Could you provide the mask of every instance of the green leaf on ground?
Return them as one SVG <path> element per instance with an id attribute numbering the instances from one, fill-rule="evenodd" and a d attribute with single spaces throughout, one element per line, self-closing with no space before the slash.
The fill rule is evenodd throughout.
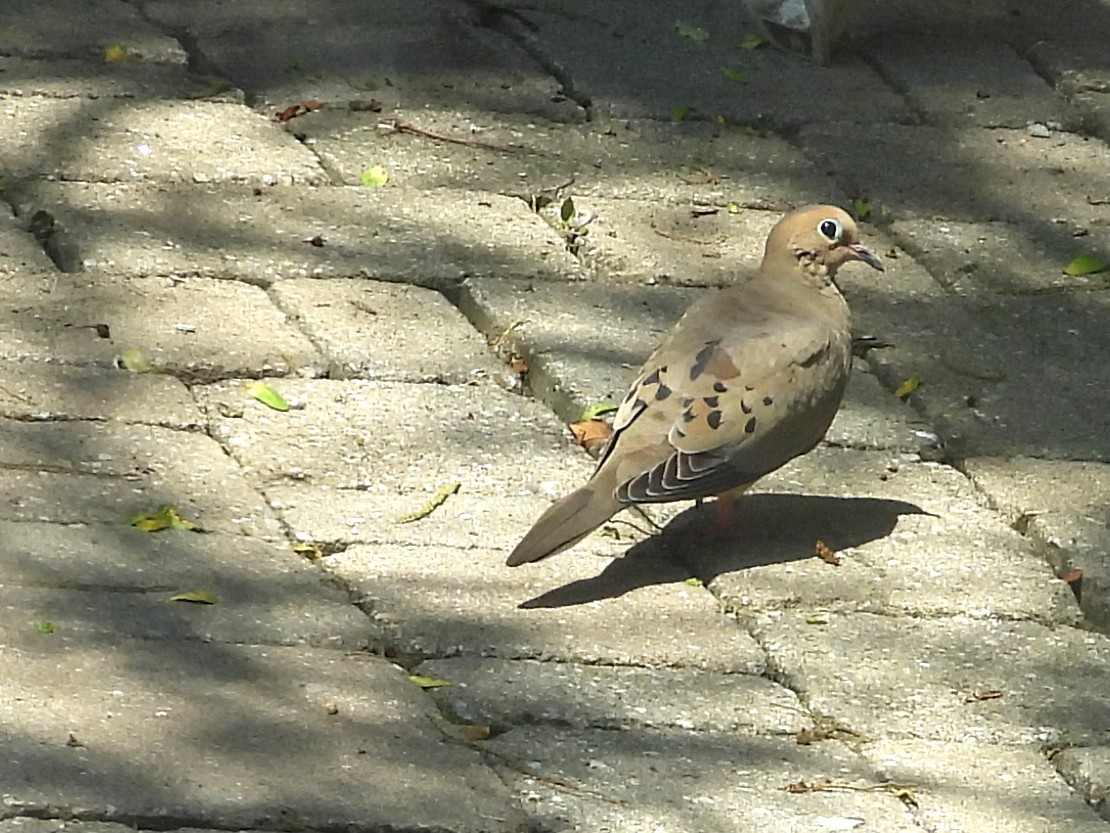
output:
<path id="1" fill-rule="evenodd" d="M 709 34 L 706 29 L 677 21 L 675 25 L 676 30 L 680 36 L 694 41 L 698 43 L 704 42 L 709 38 Z"/>
<path id="2" fill-rule="evenodd" d="M 724 77 L 729 80 L 738 83 L 747 83 L 747 78 L 745 74 L 737 70 L 727 67 L 722 67 L 721 72 Z"/>
<path id="3" fill-rule="evenodd" d="M 1075 277 L 1091 274 L 1099 273 L 1110 269 L 1110 265 L 1103 261 L 1091 255 L 1079 255 L 1072 259 L 1063 270 L 1064 274 Z"/>
<path id="4" fill-rule="evenodd" d="M 673 108 L 671 112 L 671 120 L 675 123 L 682 122 L 688 115 L 691 109 L 689 105 L 680 105 Z"/>
<path id="5" fill-rule="evenodd" d="M 389 182 L 389 173 L 381 166 L 373 166 L 361 172 L 360 180 L 361 185 L 365 187 L 383 187 Z"/>
<path id="6" fill-rule="evenodd" d="M 216 604 L 217 598 L 213 592 L 206 590 L 196 590 L 192 591 L 185 591 L 171 596 L 169 600 L 172 601 L 211 605 Z"/>
<path id="7" fill-rule="evenodd" d="M 567 197 L 560 206 L 560 218 L 563 223 L 569 223 L 575 214 L 575 207 L 571 197 Z"/>
<path id="8" fill-rule="evenodd" d="M 34 627 L 37 632 L 43 634 L 51 634 L 55 633 L 56 628 L 54 623 L 50 621 L 41 621 L 43 622 L 36 623 Z"/>
<path id="9" fill-rule="evenodd" d="M 701 579 L 696 577 L 691 577 L 685 580 L 685 584 L 694 587 L 700 587 L 704 585 Z"/>
<path id="10" fill-rule="evenodd" d="M 288 411 L 290 407 L 284 398 L 275 390 L 261 381 L 256 381 L 247 385 L 248 394 L 255 399 L 270 408 L 277 411 Z"/>
<path id="11" fill-rule="evenodd" d="M 766 39 L 760 35 L 755 33 L 745 33 L 740 39 L 738 44 L 740 48 L 747 50 L 752 50 L 758 48 L 766 43 Z"/>
<path id="12" fill-rule="evenodd" d="M 118 359 L 118 363 L 120 367 L 134 373 L 147 373 L 152 371 L 153 367 L 142 352 L 134 347 L 121 352 Z"/>
<path id="13" fill-rule="evenodd" d="M 593 404 L 584 410 L 580 418 L 581 421 L 596 420 L 602 415 L 616 411 L 619 406 L 611 402 L 606 401 Z"/>
<path id="14" fill-rule="evenodd" d="M 857 198 L 852 200 L 852 208 L 858 220 L 862 221 L 866 221 L 870 215 L 872 210 L 872 206 L 866 198 Z"/>

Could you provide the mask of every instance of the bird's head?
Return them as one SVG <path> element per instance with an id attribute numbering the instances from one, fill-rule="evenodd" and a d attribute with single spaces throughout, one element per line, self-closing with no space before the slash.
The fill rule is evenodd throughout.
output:
<path id="1" fill-rule="evenodd" d="M 790 258 L 802 267 L 803 271 L 819 278 L 834 278 L 838 269 L 847 262 L 860 261 L 880 271 L 885 270 L 881 260 L 861 244 L 858 229 L 853 219 L 843 209 L 828 205 L 817 205 L 798 209 L 784 216 L 771 231 L 766 245 L 764 264 L 778 263 L 781 258 Z"/>

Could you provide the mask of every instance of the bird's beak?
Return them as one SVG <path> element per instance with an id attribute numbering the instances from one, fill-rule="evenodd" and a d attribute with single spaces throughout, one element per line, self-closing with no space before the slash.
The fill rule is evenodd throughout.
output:
<path id="1" fill-rule="evenodd" d="M 865 263 L 880 272 L 885 271 L 884 266 L 880 258 L 858 243 L 847 246 L 850 249 L 858 260 Z"/>

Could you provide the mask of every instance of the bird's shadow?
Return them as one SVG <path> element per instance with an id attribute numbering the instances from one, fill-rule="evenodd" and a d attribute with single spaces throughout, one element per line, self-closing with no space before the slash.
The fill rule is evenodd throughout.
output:
<path id="1" fill-rule="evenodd" d="M 613 561 L 594 577 L 573 581 L 519 604 L 521 608 L 551 608 L 571 606 L 619 596 L 641 587 L 676 582 L 695 577 L 707 584 L 721 574 L 776 563 L 785 563 L 814 557 L 816 541 L 821 541 L 834 551 L 856 547 L 891 534 L 901 515 L 930 514 L 910 502 L 874 498 L 848 498 L 786 494 L 756 494 L 743 497 L 736 505 L 733 526 L 723 534 L 714 532 L 714 507 L 710 504 L 695 506 L 674 518 L 662 532 L 632 546 L 624 556 Z"/>

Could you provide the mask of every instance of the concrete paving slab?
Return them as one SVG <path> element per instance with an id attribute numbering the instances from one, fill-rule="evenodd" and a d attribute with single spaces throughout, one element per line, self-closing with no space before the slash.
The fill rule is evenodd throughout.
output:
<path id="1" fill-rule="evenodd" d="M 354 544 L 397 544 L 410 547 L 448 547 L 463 550 L 487 548 L 503 550 L 506 554 L 522 537 L 531 524 L 562 492 L 562 480 L 578 475 L 583 483 L 591 472 L 591 464 L 584 453 L 580 463 L 569 455 L 564 468 L 554 480 L 540 482 L 536 488 L 545 495 L 518 495 L 502 497 L 461 489 L 427 517 L 414 522 L 398 523 L 398 519 L 420 510 L 434 494 L 435 488 L 430 486 L 413 494 L 368 496 L 363 491 L 296 484 L 271 485 L 266 488 L 266 500 L 297 540 L 315 544 L 327 553 L 340 551 Z M 647 527 L 647 523 L 631 515 L 619 516 L 629 522 L 614 525 L 621 538 L 597 534 L 597 551 L 616 556 L 647 535 L 636 531 L 630 524 Z"/>
<path id="2" fill-rule="evenodd" d="M 287 379 L 273 387 L 298 406 L 282 414 L 253 401 L 244 407 L 241 383 L 229 382 L 193 389 L 211 419 L 211 435 L 230 449 L 249 477 L 260 483 L 300 482 L 362 491 L 369 502 L 381 495 L 406 495 L 419 502 L 444 484 L 458 482 L 464 492 L 500 496 L 535 493 L 539 482 L 559 479 L 572 447 L 567 430 L 541 405 L 490 386 L 413 385 L 389 382 Z M 232 409 L 242 408 L 242 416 L 228 416 Z"/>
<path id="3" fill-rule="evenodd" d="M 608 731 L 555 731 L 542 726 L 514 730 L 482 744 L 483 752 L 509 786 L 517 793 L 536 824 L 552 830 L 691 831 L 765 831 L 783 833 L 804 830 L 847 830 L 873 827 L 894 833 L 920 830 L 910 810 L 892 795 L 861 790 L 793 792 L 790 785 L 813 784 L 826 780 L 863 787 L 877 783 L 873 772 L 857 755 L 835 741 L 801 747 L 791 739 L 768 739 L 721 733 L 650 730 Z"/>
<path id="4" fill-rule="evenodd" d="M 1073 787 L 1103 819 L 1110 822 L 1110 760 L 1110 748 L 1102 747 L 1072 748 L 1063 750 L 1052 757 L 1052 762 L 1069 785 Z"/>
<path id="5" fill-rule="evenodd" d="M 1101 140 L 1055 131 L 1047 138 L 1032 137 L 1027 130 L 939 128 L 885 124 L 863 125 L 844 124 L 806 127 L 798 134 L 802 147 L 825 169 L 833 172 L 840 186 L 850 194 L 867 196 L 879 214 L 887 219 L 940 218 L 971 222 L 1009 221 L 1047 225 L 1057 217 L 1078 226 L 1110 223 L 1110 205 L 1092 205 L 1086 200 L 1100 182 L 1107 148 Z"/>
<path id="6" fill-rule="evenodd" d="M 42 177 L 89 182 L 136 182 L 187 183 L 232 182 L 259 186 L 299 184 L 326 185 L 328 176 L 311 152 L 260 115 L 239 104 L 199 101 L 141 101 L 111 98 L 92 99 L 33 97 L 0 98 L 4 115 L 0 164 L 12 177 Z"/>
<path id="7" fill-rule="evenodd" d="M 320 598 L 274 600 L 271 591 L 243 594 L 213 588 L 219 584 L 210 580 L 204 584 L 150 592 L 117 592 L 110 590 L 79 590 L 10 586 L 1 588 L 0 625 L 8 632 L 23 630 L 30 632 L 45 626 L 70 633 L 125 637 L 156 641 L 187 640 L 252 644 L 330 647 L 360 650 L 374 641 L 364 614 L 335 597 L 330 605 Z M 170 601 L 174 594 L 200 592 L 215 593 L 216 604 L 194 604 Z"/>
<path id="8" fill-rule="evenodd" d="M 1096 833 L 1105 833 L 1106 825 L 1058 776 L 1044 754 L 1034 749 L 989 745 L 976 742 L 942 743 L 923 741 L 882 741 L 864 747 L 862 752 L 884 779 L 909 786 L 918 803 L 917 818 L 925 829 L 959 833 L 1041 833 L 1049 830 L 1064 829 Z"/>
<path id="9" fill-rule="evenodd" d="M 5 360 L 0 360 L 0 417 L 27 421 L 106 420 L 156 425 L 183 430 L 198 430 L 203 424 L 203 417 L 187 388 L 180 380 L 164 374 L 135 374 L 113 368 L 87 367 L 72 367 L 46 362 Z"/>
<path id="10" fill-rule="evenodd" d="M 313 346 L 259 288 L 242 283 L 201 278 L 135 277 L 108 275 L 106 271 L 86 274 L 21 275 L 19 279 L 6 281 L 0 289 L 0 348 L 6 357 L 111 368 L 124 350 L 139 350 L 155 370 L 197 381 L 230 376 L 251 377 L 295 373 L 322 374 L 327 364 Z"/>
<path id="11" fill-rule="evenodd" d="M 579 212 L 598 215 L 578 249 L 584 265 L 595 278 L 609 282 L 720 286 L 759 266 L 768 232 L 781 216 L 778 212 L 748 211 L 732 214 L 725 209 L 712 207 L 704 212 L 693 205 L 661 205 L 656 202 L 592 198 L 574 202 Z M 550 212 L 557 212 L 557 206 L 552 206 Z"/>
<path id="12" fill-rule="evenodd" d="M 57 221 L 49 246 L 64 271 L 96 270 L 131 276 L 174 275 L 232 278 L 262 285 L 293 277 L 363 277 L 436 286 L 453 284 L 471 275 L 565 280 L 579 275 L 581 270 L 552 229 L 518 200 L 494 195 L 415 192 L 397 188 L 251 189 L 244 186 L 165 186 L 112 184 L 34 183 L 12 197 L 22 217 L 29 218 L 42 209 Z"/>
<path id="13" fill-rule="evenodd" d="M 827 200 L 838 191 L 834 183 L 785 140 L 769 134 L 748 132 L 741 127 L 693 121 L 680 123 L 614 119 L 571 125 L 517 115 L 458 109 L 440 110 L 426 108 L 373 115 L 326 108 L 287 125 L 347 184 L 356 184 L 371 159 L 389 170 L 394 181 L 410 187 L 482 190 L 528 198 L 558 191 L 557 206 L 568 193 L 578 201 L 588 198 L 630 198 L 684 205 L 728 205 L 778 209 Z M 512 149 L 508 152 L 441 142 L 408 133 L 387 132 L 378 126 L 392 119 L 444 136 Z"/>
<path id="14" fill-rule="evenodd" d="M 328 363 L 329 379 L 365 378 L 392 381 L 461 384 L 488 379 L 499 380 L 511 371 L 490 350 L 482 336 L 442 294 L 424 288 L 371 281 L 296 279 L 276 283 L 271 296 L 280 308 L 292 317 L 323 353 Z"/>
<path id="15" fill-rule="evenodd" d="M 1010 44 L 982 40 L 964 41 L 950 34 L 939 39 L 898 37 L 880 43 L 869 55 L 893 86 L 904 93 L 911 105 L 928 123 L 958 126 L 1026 128 L 1032 119 L 1042 124 L 1055 123 L 1073 131 L 1080 126 L 1078 115 L 1068 104 Z"/>
<path id="16" fill-rule="evenodd" d="M 1075 570 L 1081 571 L 1081 577 L 1072 580 L 1072 588 L 1078 592 L 1079 603 L 1088 623 L 1103 630 L 1110 627 L 1110 515 L 1104 497 L 1110 489 L 1110 466 L 1100 463 L 1022 459 L 973 458 L 965 463 L 969 477 L 984 494 L 992 507 L 1002 512 L 1011 523 L 1029 537 L 1058 574 L 1064 576 Z"/>
<path id="17" fill-rule="evenodd" d="M 941 459 L 958 460 L 974 456 L 1032 456 L 1057 459 L 1110 459 L 1110 449 L 1106 449 L 1105 416 L 1090 391 L 1103 383 L 1099 381 L 1101 366 L 1089 361 L 1105 342 L 1103 300 L 1097 292 L 1059 295 L 1005 296 L 893 298 L 885 311 L 877 309 L 870 331 L 892 347 L 867 351 L 868 364 L 889 390 L 916 375 L 922 384 L 908 397 L 913 406 L 930 421 L 941 439 Z"/>
<path id="18" fill-rule="evenodd" d="M 1035 623 L 991 620 L 898 618 L 866 614 L 830 615 L 824 625 L 809 619 L 810 611 L 786 612 L 755 632 L 766 651 L 773 676 L 792 688 L 816 715 L 832 718 L 869 738 L 1020 744 L 1040 746 L 1099 743 L 1105 736 L 1105 716 L 1110 708 L 1105 693 L 1110 642 L 1105 636 L 1069 628 L 1051 629 Z"/>
<path id="19" fill-rule="evenodd" d="M 79 14 L 59 15 L 56 7 L 33 0 L 11 0 L 5 7 L 3 33 L 0 37 L 0 53 L 30 58 L 59 57 L 103 60 L 106 48 L 116 45 L 123 46 L 134 59 L 149 63 L 174 65 L 183 69 L 189 59 L 179 42 L 147 21 L 139 9 L 121 0 L 92 0 L 81 9 Z"/>
<path id="20" fill-rule="evenodd" d="M 210 438 L 199 434 L 142 425 L 82 422 L 32 423 L 4 419 L 0 433 L 0 467 L 6 474 L 0 489 L 0 520 L 47 521 L 58 523 L 124 523 L 135 513 L 154 511 L 159 505 L 174 504 L 183 517 L 205 530 L 247 535 L 265 540 L 282 540 L 282 529 L 259 495 L 248 485 L 239 468 Z"/>
<path id="21" fill-rule="evenodd" d="M 753 491 L 736 504 L 734 525 L 726 536 L 708 540 L 695 529 L 710 522 L 708 509 L 679 516 L 666 530 L 659 545 L 706 582 L 725 607 L 750 622 L 770 612 L 802 608 L 811 611 L 871 611 L 893 615 L 1028 619 L 1051 625 L 1076 623 L 1081 615 L 1070 590 L 1054 573 L 1039 551 L 978 502 L 966 478 L 951 468 L 935 464 L 909 462 L 881 453 L 820 449 L 761 481 Z M 826 564 L 816 553 L 819 540 L 842 558 L 839 565 Z"/>
<path id="22" fill-rule="evenodd" d="M 1062 36 L 1057 32 L 1031 43 L 1023 50 L 1026 57 L 1037 69 L 1069 102 L 1081 119 L 1083 131 L 1110 142 L 1110 85 L 1110 69 L 1098 42 L 1110 28 L 1110 23 L 1102 14 L 1091 14 L 1071 27 L 1074 34 Z"/>
<path id="23" fill-rule="evenodd" d="M 621 401 L 638 368 L 688 307 L 705 290 L 666 287 L 582 286 L 570 288 L 551 284 L 542 286 L 475 279 L 467 281 L 458 300 L 461 310 L 492 339 L 516 323 L 503 346 L 527 357 L 529 389 L 567 422 L 577 420 L 585 409 L 597 403 Z M 930 443 L 920 419 L 865 372 L 865 362 L 859 362 L 850 382 L 845 402 L 827 438 L 830 443 L 851 447 L 884 448 L 914 451 Z"/>
<path id="24" fill-rule="evenodd" d="M 94 61 L 66 59 L 36 60 L 4 55 L 0 57 L 0 95 L 57 98 L 120 98 L 144 101 L 155 99 L 215 99 L 227 101 L 241 101 L 242 92 L 214 79 L 184 71 L 181 65 L 144 62 L 106 63 L 102 60 Z"/>
<path id="25" fill-rule="evenodd" d="M 517 571 L 504 567 L 504 550 L 459 550 L 440 547 L 356 546 L 322 559 L 320 564 L 346 582 L 383 632 L 383 652 L 418 659 L 466 656 L 632 666 L 698 668 L 721 673 L 763 673 L 764 655 L 748 633 L 721 613 L 715 600 L 705 589 L 684 583 L 690 570 L 659 557 L 624 558 L 603 563 L 590 543 L 582 543 L 572 556 L 550 559 Z"/>
<path id="26" fill-rule="evenodd" d="M 578 110 L 561 92 L 561 84 L 516 45 L 483 27 L 480 10 L 442 0 L 399 6 L 387 1 L 329 0 L 311 4 L 257 0 L 229 4 L 208 0 L 185 9 L 171 0 L 144 3 L 144 13 L 168 29 L 188 32 L 199 54 L 258 101 L 283 106 L 305 99 L 373 98 L 415 106 L 430 101 L 443 105 L 467 100 L 484 109 L 556 115 Z M 292 44 L 286 33 L 298 32 Z"/>
<path id="27" fill-rule="evenodd" d="M 441 710 L 466 722 L 491 725 L 500 733 L 518 725 L 538 724 L 580 729 L 672 728 L 766 735 L 791 735 L 814 726 L 794 693 L 762 677 L 740 674 L 717 674 L 695 669 L 655 669 L 597 666 L 555 662 L 509 661 L 460 657 L 422 662 L 415 672 L 452 683 L 429 691 Z"/>
<path id="28" fill-rule="evenodd" d="M 1097 29 L 1084 31 L 1082 36 L 1039 41 L 1031 45 L 1027 51 L 1028 58 L 1069 100 L 1082 118 L 1085 131 L 1110 142 L 1110 69 L 1098 45 L 1099 36 L 1094 33 Z M 1110 26 L 1098 16 L 1091 15 L 1089 24 L 1106 31 Z"/>
<path id="29" fill-rule="evenodd" d="M 575 89 L 586 92 L 597 112 L 621 116 L 669 120 L 675 107 L 689 107 L 691 115 L 710 120 L 722 115 L 729 123 L 768 123 L 779 128 L 810 122 L 845 119 L 868 123 L 909 119 L 910 113 L 901 99 L 863 62 L 849 57 L 829 67 L 819 67 L 772 49 L 744 50 L 736 45 L 745 33 L 757 31 L 738 6 L 685 8 L 678 22 L 705 31 L 707 39 L 684 38 L 677 29 L 673 5 L 658 1 L 647 3 L 616 2 L 568 14 L 556 8 L 537 8 L 530 4 L 513 10 L 526 24 L 518 27 L 521 36 L 555 66 L 565 67 Z"/>
<path id="30" fill-rule="evenodd" d="M 368 644 L 371 624 L 350 602 L 345 592 L 326 582 L 317 570 L 286 547 L 239 536 L 201 535 L 173 531 L 151 534 L 120 525 L 75 525 L 0 522 L 8 558 L 0 568 L 0 618 L 5 632 L 28 631 L 48 621 L 60 634 L 93 633 L 152 639 L 188 639 L 255 644 L 312 644 L 357 649 Z M 172 595 L 203 590 L 215 594 L 215 605 L 171 602 Z"/>
<path id="31" fill-rule="evenodd" d="M 1064 274 L 1064 268 L 1077 254 L 1110 255 L 1110 229 L 1093 227 L 1080 238 L 1063 223 L 967 223 L 944 220 L 915 219 L 895 222 L 889 227 L 890 234 L 930 271 L 948 291 L 972 297 L 985 297 L 994 293 L 1021 295 L 1045 295 L 1055 298 L 1073 293 L 1100 290 L 1106 287 L 1105 277 L 1099 274 L 1072 277 Z"/>
<path id="32" fill-rule="evenodd" d="M 12 641 L 0 649 L 6 670 L 1 699 L 6 753 L 0 763 L 8 814 L 66 814 L 160 827 L 275 828 L 293 819 L 309 828 L 330 829 L 362 825 L 381 828 L 504 831 L 519 829 L 520 819 L 505 788 L 468 747 L 447 741 L 431 702 L 392 665 L 371 655 L 347 656 L 333 650 L 67 637 L 59 633 Z"/>

